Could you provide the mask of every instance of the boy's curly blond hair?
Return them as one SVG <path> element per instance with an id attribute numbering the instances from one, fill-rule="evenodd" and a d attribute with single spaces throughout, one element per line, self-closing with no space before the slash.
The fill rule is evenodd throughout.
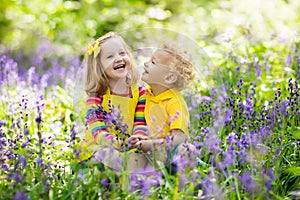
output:
<path id="1" fill-rule="evenodd" d="M 173 64 L 174 65 L 170 66 L 172 70 L 176 72 L 178 74 L 178 78 L 174 85 L 174 86 L 180 90 L 185 89 L 188 85 L 188 84 L 192 82 L 194 78 L 194 67 L 191 60 L 192 58 L 190 54 L 185 50 L 180 49 L 175 43 L 168 41 L 170 42 L 164 42 L 161 48 L 160 49 L 165 51 L 173 56 L 174 60 Z"/>

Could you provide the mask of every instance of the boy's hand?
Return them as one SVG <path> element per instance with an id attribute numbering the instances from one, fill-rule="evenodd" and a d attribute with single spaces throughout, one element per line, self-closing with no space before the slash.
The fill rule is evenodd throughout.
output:
<path id="1" fill-rule="evenodd" d="M 146 140 L 150 139 L 146 136 L 140 135 L 134 135 L 130 137 L 126 140 L 126 142 L 128 145 L 129 149 L 136 148 L 137 148 L 137 142 L 141 141 L 142 140 Z"/>
<path id="2" fill-rule="evenodd" d="M 136 148 L 144 152 L 144 153 L 148 153 L 152 151 L 153 141 L 148 139 L 149 140 L 141 140 L 135 143 L 134 148 Z"/>

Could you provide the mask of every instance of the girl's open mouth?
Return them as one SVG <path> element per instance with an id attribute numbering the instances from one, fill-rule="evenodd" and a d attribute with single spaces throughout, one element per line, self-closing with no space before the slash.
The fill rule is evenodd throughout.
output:
<path id="1" fill-rule="evenodd" d="M 125 69 L 125 64 L 120 64 L 122 65 L 118 65 L 113 68 L 114 70 Z"/>

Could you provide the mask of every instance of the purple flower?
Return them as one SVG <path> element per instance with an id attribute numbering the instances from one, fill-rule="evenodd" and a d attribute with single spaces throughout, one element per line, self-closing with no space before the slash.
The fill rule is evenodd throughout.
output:
<path id="1" fill-rule="evenodd" d="M 94 161 L 97 162 L 102 162 L 105 157 L 106 157 L 106 151 L 105 150 L 99 149 L 93 156 Z"/>
<path id="2" fill-rule="evenodd" d="M 29 199 L 25 192 L 23 191 L 18 191 L 13 198 L 13 200 L 29 200 Z"/>
<path id="3" fill-rule="evenodd" d="M 193 142 L 194 146 L 198 149 L 200 149 L 203 145 L 203 143 L 202 142 L 194 141 Z"/>
<path id="4" fill-rule="evenodd" d="M 261 75 L 262 70 L 261 69 L 258 64 L 255 66 L 256 73 L 256 77 L 260 77 Z"/>
<path id="5" fill-rule="evenodd" d="M 187 158 L 183 155 L 185 154 L 181 154 L 179 153 L 175 155 L 172 159 L 172 166 L 176 167 L 176 171 L 178 171 L 183 172 L 186 168 L 186 167 L 189 163 L 189 159 L 185 159 Z"/>
<path id="6" fill-rule="evenodd" d="M 246 102 L 245 108 L 246 108 L 245 112 L 246 116 L 249 116 L 252 112 L 253 103 L 252 99 L 248 98 L 247 97 Z"/>
<path id="7" fill-rule="evenodd" d="M 117 136 L 120 139 L 124 139 L 127 135 L 128 137 L 128 131 L 127 133 L 128 126 L 127 124 L 123 122 L 123 116 L 121 116 L 120 111 L 119 104 L 118 108 L 114 108 L 109 102 L 110 107 L 108 112 L 103 109 L 101 105 L 97 105 L 97 108 L 92 109 L 86 117 L 87 118 L 87 122 L 90 118 L 95 118 L 94 115 L 96 115 L 96 118 L 100 119 L 103 118 L 103 120 L 108 128 L 110 128 L 114 129 L 117 133 L 116 137 Z"/>
<path id="8" fill-rule="evenodd" d="M 15 173 L 8 174 L 8 178 L 15 181 L 14 185 L 16 185 L 23 180 L 23 175 L 21 173 L 17 172 Z"/>
<path id="9" fill-rule="evenodd" d="M 216 179 L 212 178 L 208 177 L 210 178 L 203 178 L 202 182 L 201 180 L 201 185 L 203 189 L 204 200 L 205 199 L 215 199 L 212 197 L 217 197 L 221 199 L 222 199 L 221 189 L 216 185 L 215 180 Z"/>
<path id="10" fill-rule="evenodd" d="M 271 127 L 269 126 L 263 126 L 263 127 L 259 129 L 259 134 L 261 137 L 265 137 L 270 136 L 271 132 Z"/>
<path id="11" fill-rule="evenodd" d="M 227 142 L 230 144 L 235 144 L 236 142 L 236 140 L 238 137 L 235 132 L 231 132 L 227 138 Z"/>
<path id="12" fill-rule="evenodd" d="M 211 96 L 214 97 L 215 97 L 217 93 L 217 89 L 216 88 L 212 88 L 211 91 Z"/>
<path id="13" fill-rule="evenodd" d="M 241 87 L 243 84 L 243 80 L 244 79 L 240 78 L 237 84 L 237 87 L 240 88 L 241 88 Z"/>
<path id="14" fill-rule="evenodd" d="M 21 157 L 23 156 L 19 154 L 18 157 L 18 159 L 15 165 L 15 169 L 16 169 L 20 166 L 18 165 L 21 164 L 21 168 L 23 168 L 24 169 L 27 165 L 27 160 L 23 157 Z"/>
<path id="15" fill-rule="evenodd" d="M 202 100 L 206 102 L 210 102 L 212 100 L 211 97 L 207 96 L 203 96 L 202 99 Z"/>
<path id="16" fill-rule="evenodd" d="M 37 158 L 36 161 L 36 162 L 41 169 L 44 168 L 44 163 L 42 159 L 41 158 Z"/>
<path id="17" fill-rule="evenodd" d="M 272 187 L 272 180 L 266 180 L 265 183 L 265 185 L 267 189 L 267 191 L 271 191 Z"/>
<path id="18" fill-rule="evenodd" d="M 24 135 L 28 135 L 29 133 L 29 131 L 26 127 L 24 130 Z"/>
<path id="19" fill-rule="evenodd" d="M 251 193 L 254 192 L 255 189 L 257 184 L 256 183 L 254 179 L 252 177 L 249 171 L 248 170 L 244 172 L 239 178 L 239 180 L 243 186 L 247 191 Z"/>
<path id="20" fill-rule="evenodd" d="M 150 185 L 148 181 L 146 180 L 142 180 L 140 181 L 141 187 L 141 193 L 143 196 L 147 196 L 150 192 Z"/>
<path id="21" fill-rule="evenodd" d="M 199 105 L 201 101 L 201 97 L 200 94 L 196 94 L 195 97 L 195 103 L 196 105 L 195 106 Z"/>
<path id="22" fill-rule="evenodd" d="M 131 174 L 130 177 L 130 182 L 129 191 L 132 192 L 139 191 L 142 195 L 144 197 L 148 196 L 150 192 L 151 187 L 158 187 L 161 185 L 162 179 L 162 175 L 163 175 L 160 171 L 149 176 L 145 176 L 141 174 Z"/>
<path id="23" fill-rule="evenodd" d="M 233 114 L 231 109 L 229 108 L 227 108 L 225 112 L 225 114 L 224 119 L 225 123 L 230 122 L 232 118 L 232 114 Z"/>
<path id="24" fill-rule="evenodd" d="M 253 146 L 257 145 L 260 141 L 262 137 L 257 130 L 251 130 L 250 133 L 250 139 L 251 143 Z"/>
<path id="25" fill-rule="evenodd" d="M 223 158 L 221 162 L 219 163 L 218 164 L 218 168 L 221 169 L 221 170 L 226 168 L 234 164 L 234 161 L 236 157 L 234 150 L 234 147 L 232 146 L 230 146 L 228 150 L 228 151 L 223 153 Z"/>
<path id="26" fill-rule="evenodd" d="M 241 139 L 237 141 L 237 147 L 240 149 L 248 149 L 249 145 L 249 138 L 247 134 L 246 133 L 242 133 L 242 137 Z"/>
<path id="27" fill-rule="evenodd" d="M 184 188 L 187 184 L 188 183 L 190 182 L 187 180 L 187 178 L 184 173 L 181 173 L 179 177 L 179 189 L 180 191 L 184 191 Z"/>
<path id="28" fill-rule="evenodd" d="M 0 129 L 5 123 L 5 121 L 0 120 Z"/>
<path id="29" fill-rule="evenodd" d="M 74 141 L 76 138 L 76 134 L 77 134 L 75 129 L 75 125 L 73 124 L 71 129 L 71 133 L 70 138 L 71 136 L 71 141 Z"/>
<path id="30" fill-rule="evenodd" d="M 105 179 L 101 179 L 100 184 L 104 186 L 106 188 L 108 188 L 110 186 L 110 182 L 108 178 L 103 178 Z"/>
<path id="31" fill-rule="evenodd" d="M 35 121 L 38 123 L 36 124 L 41 124 L 39 123 L 43 122 L 40 114 L 39 116 L 35 118 Z"/>
<path id="32" fill-rule="evenodd" d="M 292 64 L 292 55 L 290 54 L 286 57 L 285 62 L 285 63 L 288 67 L 289 66 Z"/>
<path id="33" fill-rule="evenodd" d="M 129 191 L 132 192 L 136 191 L 137 190 L 139 186 L 138 179 L 137 175 L 133 174 L 131 174 L 130 177 L 130 184 Z"/>
<path id="34" fill-rule="evenodd" d="M 267 176 L 273 181 L 274 179 L 275 181 L 275 177 L 276 178 L 274 174 L 274 170 L 272 168 L 268 168 L 266 171 Z"/>
<path id="35" fill-rule="evenodd" d="M 267 191 L 271 191 L 272 187 L 272 184 L 275 179 L 275 176 L 272 168 L 267 168 L 267 169 L 261 172 L 261 177 L 263 177 L 264 183 L 266 187 Z"/>
<path id="36" fill-rule="evenodd" d="M 219 145 L 221 142 L 222 141 L 218 138 L 217 134 L 213 133 L 212 133 L 208 135 L 207 135 L 204 141 L 204 146 L 208 147 L 211 153 L 212 152 L 219 152 L 220 150 Z"/>

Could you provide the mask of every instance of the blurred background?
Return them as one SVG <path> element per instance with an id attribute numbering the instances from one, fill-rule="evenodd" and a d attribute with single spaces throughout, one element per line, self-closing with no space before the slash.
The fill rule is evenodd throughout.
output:
<path id="1" fill-rule="evenodd" d="M 34 65 L 38 66 L 41 62 L 46 63 L 50 59 L 55 59 L 77 56 L 81 59 L 85 52 L 89 43 L 99 36 L 109 31 L 123 32 L 129 30 L 149 27 L 162 28 L 182 33 L 196 41 L 213 58 L 220 58 L 223 51 L 233 47 L 242 51 L 251 51 L 256 44 L 260 44 L 260 48 L 269 48 L 275 45 L 289 45 L 299 40 L 300 16 L 300 1 L 296 0 L 242 0 L 214 0 L 210 1 L 200 0 L 147 0 L 143 1 L 127 0 L 118 1 L 114 0 L 83 0 L 75 1 L 53 0 L 0 0 L 0 54 L 9 55 L 25 66 Z"/>

